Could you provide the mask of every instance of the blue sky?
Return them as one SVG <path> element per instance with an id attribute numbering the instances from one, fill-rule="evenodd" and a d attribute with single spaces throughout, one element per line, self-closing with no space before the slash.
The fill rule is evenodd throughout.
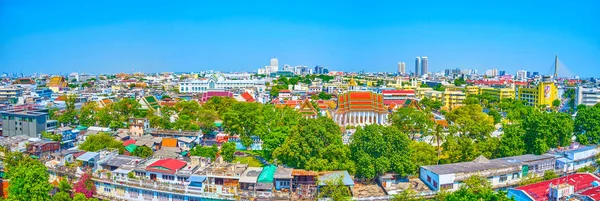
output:
<path id="1" fill-rule="evenodd" d="M 563 0 L 523 1 L 500 1 L 492 3 L 487 1 L 372 1 L 368 3 L 348 1 L 174 1 L 178 4 L 167 4 L 162 1 L 68 1 L 0 0 L 0 72 L 30 73 L 34 72 L 57 73 L 73 72 L 104 73 L 128 72 L 197 71 L 211 69 L 226 71 L 250 71 L 267 65 L 271 57 L 277 57 L 282 65 L 325 65 L 334 70 L 351 71 L 396 71 L 397 62 L 405 61 L 409 70 L 413 70 L 415 56 L 428 56 L 430 71 L 439 71 L 448 68 L 499 69 L 511 74 L 520 69 L 549 74 L 555 53 L 573 75 L 600 77 L 600 0 L 567 1 Z"/>

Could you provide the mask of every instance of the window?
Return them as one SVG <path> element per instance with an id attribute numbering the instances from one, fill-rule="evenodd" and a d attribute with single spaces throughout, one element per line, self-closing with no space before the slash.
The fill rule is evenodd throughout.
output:
<path id="1" fill-rule="evenodd" d="M 112 190 L 113 189 L 107 186 L 104 186 L 104 192 L 110 193 Z"/>
<path id="2" fill-rule="evenodd" d="M 146 190 L 142 190 L 142 195 L 145 200 L 151 200 L 154 196 L 153 192 L 151 191 Z"/>
<path id="3" fill-rule="evenodd" d="M 431 182 L 431 177 L 429 176 L 427 176 L 427 180 L 430 184 Z"/>
<path id="4" fill-rule="evenodd" d="M 128 189 L 130 197 L 133 198 L 138 198 L 139 196 L 139 191 L 138 189 L 130 188 Z"/>
<path id="5" fill-rule="evenodd" d="M 158 200 L 161 201 L 169 201 L 169 195 L 166 193 L 162 193 L 158 192 L 157 195 Z"/>
<path id="6" fill-rule="evenodd" d="M 435 181 L 433 181 L 433 186 L 436 187 L 437 187 L 437 182 Z"/>
<path id="7" fill-rule="evenodd" d="M 520 177 L 521 176 L 517 173 L 513 173 L 512 175 L 512 179 L 516 179 Z"/>
<path id="8" fill-rule="evenodd" d="M 448 184 L 442 184 L 440 185 L 440 189 L 451 189 L 453 185 L 452 183 Z"/>
<path id="9" fill-rule="evenodd" d="M 505 175 L 501 175 L 499 179 L 499 182 L 503 182 L 507 181 L 507 176 Z"/>
<path id="10" fill-rule="evenodd" d="M 184 201 L 184 196 L 182 195 L 177 195 L 173 194 L 172 197 L 172 201 Z"/>
<path id="11" fill-rule="evenodd" d="M 168 180 L 173 181 L 175 179 L 174 176 L 170 175 L 162 175 L 162 179 L 164 180 Z"/>
<path id="12" fill-rule="evenodd" d="M 188 197 L 188 200 L 191 201 L 201 201 L 201 198 L 192 197 Z"/>

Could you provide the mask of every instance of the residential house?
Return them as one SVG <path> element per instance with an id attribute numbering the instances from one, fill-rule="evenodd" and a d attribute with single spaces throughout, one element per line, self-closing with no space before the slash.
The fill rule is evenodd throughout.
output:
<path id="1" fill-rule="evenodd" d="M 598 153 L 596 146 L 586 146 L 584 147 L 578 147 L 574 149 L 565 151 L 558 154 L 560 157 L 556 159 L 556 168 L 564 172 L 573 172 L 577 170 L 586 166 L 595 165 L 596 163 L 596 157 Z"/>

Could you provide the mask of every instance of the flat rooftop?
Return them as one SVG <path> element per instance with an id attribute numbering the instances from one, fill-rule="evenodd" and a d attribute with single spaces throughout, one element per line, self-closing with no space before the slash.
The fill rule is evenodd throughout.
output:
<path id="1" fill-rule="evenodd" d="M 519 167 L 523 164 L 529 162 L 544 159 L 548 159 L 554 157 L 551 155 L 536 155 L 528 154 L 526 155 L 516 156 L 489 160 L 482 156 L 479 157 L 473 161 L 449 164 L 437 165 L 425 166 L 421 167 L 439 175 L 458 173 L 463 173 L 476 172 L 488 170 L 499 169 L 514 167 Z"/>

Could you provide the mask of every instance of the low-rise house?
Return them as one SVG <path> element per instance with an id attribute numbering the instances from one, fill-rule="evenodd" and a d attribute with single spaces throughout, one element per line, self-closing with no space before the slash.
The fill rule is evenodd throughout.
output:
<path id="1" fill-rule="evenodd" d="M 564 172 L 573 172 L 581 168 L 592 165 L 596 165 L 596 157 L 598 153 L 596 146 L 587 146 L 583 147 L 578 147 L 574 149 L 565 151 L 558 154 L 563 157 L 556 159 L 556 168 Z"/>
<path id="2" fill-rule="evenodd" d="M 437 191 L 441 189 L 446 189 L 451 191 L 456 190 L 462 186 L 464 181 L 473 176 L 477 175 L 486 178 L 491 184 L 494 189 L 501 188 L 517 184 L 523 176 L 527 175 L 529 171 L 529 167 L 532 167 L 532 173 L 539 174 L 545 171 L 554 169 L 551 163 L 554 159 L 548 155 L 525 155 L 503 158 L 499 158 L 490 160 L 481 156 L 470 162 L 425 166 L 420 167 L 420 179 L 433 190 Z"/>
<path id="3" fill-rule="evenodd" d="M 130 118 L 129 121 L 129 131 L 131 135 L 133 135 L 140 136 L 144 134 L 144 131 L 150 128 L 149 120 L 146 118 Z"/>
<path id="4" fill-rule="evenodd" d="M 41 140 L 43 141 L 39 141 L 31 143 L 27 146 L 27 153 L 33 156 L 40 157 L 44 157 L 52 153 L 60 151 L 60 142 Z"/>
<path id="5" fill-rule="evenodd" d="M 352 178 L 347 171 L 335 171 L 331 172 L 327 172 L 320 174 L 318 181 L 318 186 L 317 191 L 319 192 L 322 187 L 327 185 L 331 182 L 335 182 L 337 179 L 341 179 L 344 186 L 348 187 L 349 191 L 353 193 L 354 182 Z"/>
<path id="6" fill-rule="evenodd" d="M 316 194 L 316 184 L 318 176 L 317 172 L 304 170 L 294 169 L 292 172 L 293 179 L 292 184 L 293 195 L 293 199 L 313 199 Z"/>
<path id="7" fill-rule="evenodd" d="M 85 168 L 90 168 L 88 169 L 96 170 L 98 167 L 98 162 L 100 159 L 100 153 L 96 152 L 87 152 L 82 155 L 76 158 L 77 161 L 81 161 L 81 166 Z"/>
<path id="8" fill-rule="evenodd" d="M 256 197 L 256 188 L 257 180 L 263 168 L 259 167 L 248 167 L 242 174 L 239 181 L 241 193 L 241 197 L 248 199 L 255 197 Z"/>
<path id="9" fill-rule="evenodd" d="M 273 196 L 272 193 L 273 186 L 274 182 L 274 175 L 277 168 L 275 165 L 269 165 L 264 167 L 257 180 L 257 184 L 255 188 L 256 189 L 257 197 L 260 198 L 269 199 Z"/>
<path id="10" fill-rule="evenodd" d="M 27 148 L 26 146 L 28 142 L 29 136 L 23 135 L 17 135 L 15 136 L 0 138 L 0 146 L 10 150 L 10 151 L 17 152 L 24 152 L 28 149 Z"/>

